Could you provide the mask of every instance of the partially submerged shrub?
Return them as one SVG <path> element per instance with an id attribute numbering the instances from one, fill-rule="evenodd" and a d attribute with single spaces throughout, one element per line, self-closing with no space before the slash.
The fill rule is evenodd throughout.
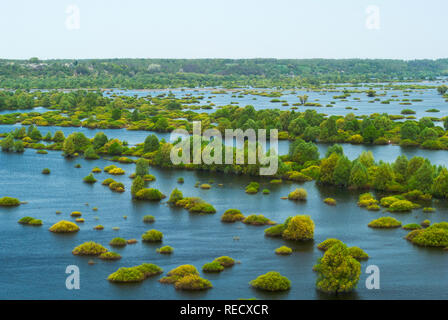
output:
<path id="1" fill-rule="evenodd" d="M 75 255 L 96 256 L 97 256 L 108 251 L 107 249 L 100 244 L 96 243 L 92 241 L 90 241 L 82 244 L 76 247 L 72 252 Z"/>
<path id="2" fill-rule="evenodd" d="M 421 226 L 425 228 L 430 226 L 431 222 L 430 220 L 426 219 L 425 220 L 421 222 Z"/>
<path id="3" fill-rule="evenodd" d="M 337 204 L 336 200 L 332 198 L 326 198 L 325 200 L 324 198 L 324 203 L 328 204 L 326 205 L 330 205 L 335 206 Z"/>
<path id="4" fill-rule="evenodd" d="M 178 201 L 183 199 L 183 195 L 181 191 L 176 188 L 172 191 L 172 192 L 168 201 L 169 203 L 173 203 L 174 204 Z"/>
<path id="5" fill-rule="evenodd" d="M 324 251 L 328 250 L 329 248 L 335 244 L 341 244 L 343 243 L 341 240 L 333 238 L 329 238 L 318 244 L 317 248 Z"/>
<path id="6" fill-rule="evenodd" d="M 358 206 L 363 207 L 367 207 L 378 204 L 378 202 L 373 196 L 371 193 L 364 193 L 359 196 L 358 205 Z"/>
<path id="7" fill-rule="evenodd" d="M 243 220 L 243 223 L 253 225 L 259 225 L 257 226 L 264 225 L 271 225 L 276 223 L 274 222 L 260 214 L 260 215 L 253 214 L 248 216 Z"/>
<path id="8" fill-rule="evenodd" d="M 163 246 L 163 247 L 156 249 L 156 253 L 157 252 L 161 254 L 172 254 L 174 250 L 171 246 Z"/>
<path id="9" fill-rule="evenodd" d="M 79 228 L 75 223 L 68 221 L 63 220 L 56 223 L 52 226 L 49 229 L 49 231 L 56 233 L 70 233 L 79 231 Z"/>
<path id="10" fill-rule="evenodd" d="M 431 213 L 436 211 L 435 208 L 429 207 L 424 207 L 423 210 L 423 212 L 427 213 Z"/>
<path id="11" fill-rule="evenodd" d="M 291 218 L 282 234 L 282 238 L 289 240 L 294 240 L 298 241 L 311 240 L 314 238 L 314 223 L 310 216 L 304 215 L 298 215 Z"/>
<path id="12" fill-rule="evenodd" d="M 302 188 L 297 188 L 299 189 L 296 189 L 290 193 L 289 192 L 288 199 L 290 200 L 301 201 L 305 201 L 307 198 L 307 192 L 306 190 Z"/>
<path id="13" fill-rule="evenodd" d="M 104 226 L 100 225 L 95 226 L 93 229 L 96 230 L 103 230 L 104 228 Z"/>
<path id="14" fill-rule="evenodd" d="M 82 213 L 78 211 L 73 211 L 71 214 L 72 217 L 81 217 L 82 215 Z"/>
<path id="15" fill-rule="evenodd" d="M 10 197 L 2 197 L 4 198 L 0 198 L 0 206 L 18 206 L 20 205 L 20 201 L 18 199 Z"/>
<path id="16" fill-rule="evenodd" d="M 121 259 L 121 255 L 117 253 L 113 252 L 105 252 L 101 254 L 100 254 L 99 258 L 105 260 L 117 260 Z"/>
<path id="17" fill-rule="evenodd" d="M 123 183 L 113 181 L 115 182 L 110 183 L 109 185 L 109 189 L 115 192 L 123 192 L 125 191 L 125 187 Z"/>
<path id="18" fill-rule="evenodd" d="M 168 272 L 166 277 L 161 278 L 159 281 L 162 283 L 174 283 L 183 277 L 187 276 L 188 275 L 199 275 L 199 273 L 196 268 L 192 265 L 182 265 L 180 266 L 175 268 Z"/>
<path id="19" fill-rule="evenodd" d="M 201 184 L 200 187 L 202 189 L 210 189 L 211 187 L 211 185 L 209 184 Z"/>
<path id="20" fill-rule="evenodd" d="M 145 232 L 142 236 L 142 241 L 145 242 L 161 242 L 163 238 L 163 233 L 157 230 L 153 229 Z"/>
<path id="21" fill-rule="evenodd" d="M 192 275 L 194 274 L 191 275 L 185 275 L 187 276 L 181 278 L 177 281 L 174 283 L 176 289 L 181 290 L 195 291 L 200 290 L 205 290 L 213 287 L 210 281 L 206 279 L 202 278 L 198 275 Z"/>
<path id="22" fill-rule="evenodd" d="M 35 226 L 41 226 L 42 224 L 42 220 L 33 218 L 34 217 L 27 217 L 29 216 L 21 218 L 18 222 L 19 224 Z"/>
<path id="23" fill-rule="evenodd" d="M 50 174 L 51 172 L 49 168 L 45 168 L 42 170 L 42 174 Z"/>
<path id="24" fill-rule="evenodd" d="M 216 262 L 225 267 L 225 268 L 233 266 L 235 264 L 235 260 L 233 258 L 226 256 L 222 256 L 217 258 L 212 262 Z"/>
<path id="25" fill-rule="evenodd" d="M 119 237 L 115 237 L 117 238 L 112 239 L 109 244 L 112 246 L 116 246 L 118 247 L 125 246 L 127 245 L 127 241 L 124 239 Z"/>
<path id="26" fill-rule="evenodd" d="M 336 243 L 327 250 L 324 255 L 314 267 L 313 269 L 318 273 L 318 278 L 316 284 L 317 289 L 327 293 L 337 294 L 338 293 L 349 292 L 356 288 L 361 272 L 361 266 L 359 262 L 351 256 L 347 247 L 341 243 Z"/>
<path id="27" fill-rule="evenodd" d="M 374 220 L 369 223 L 368 226 L 372 228 L 396 228 L 401 227 L 401 222 L 396 219 L 392 217 L 381 217 L 379 218 Z"/>
<path id="28" fill-rule="evenodd" d="M 385 197 L 381 198 L 380 202 L 381 206 L 385 207 L 389 207 L 395 202 L 400 201 L 400 199 L 394 196 L 387 196 L 389 197 Z"/>
<path id="29" fill-rule="evenodd" d="M 219 263 L 215 261 L 213 262 L 204 264 L 202 268 L 202 271 L 205 272 L 220 272 L 224 270 L 224 267 Z"/>
<path id="30" fill-rule="evenodd" d="M 153 223 L 155 220 L 154 216 L 150 215 L 145 215 L 143 218 L 143 222 L 146 223 Z"/>
<path id="31" fill-rule="evenodd" d="M 155 201 L 159 201 L 166 197 L 162 194 L 158 189 L 152 188 L 146 188 L 139 190 L 136 194 L 136 199 L 141 200 Z"/>
<path id="32" fill-rule="evenodd" d="M 112 183 L 116 181 L 115 180 L 111 178 L 109 178 L 105 179 L 102 183 L 102 185 L 104 185 L 108 186 Z"/>
<path id="33" fill-rule="evenodd" d="M 288 255 L 292 254 L 292 249 L 286 246 L 282 246 L 282 247 L 277 248 L 275 251 L 276 254 L 281 255 Z"/>
<path id="34" fill-rule="evenodd" d="M 126 268 L 124 267 L 120 268 L 115 272 L 109 275 L 108 280 L 112 282 L 129 283 L 136 282 L 140 282 L 144 280 L 149 277 L 157 275 L 162 273 L 164 271 L 156 265 L 152 264 L 144 263 L 144 264 L 137 266 Z"/>
<path id="35" fill-rule="evenodd" d="M 255 182 L 251 182 L 247 187 L 246 185 L 245 192 L 249 194 L 254 194 L 258 193 L 259 189 L 259 183 Z"/>
<path id="36" fill-rule="evenodd" d="M 416 230 L 411 231 L 405 238 L 410 241 L 414 244 L 425 247 L 448 247 L 448 222 L 442 222 L 440 223 L 436 223 L 424 229 Z"/>
<path id="37" fill-rule="evenodd" d="M 175 203 L 176 206 L 182 207 L 186 209 L 191 213 L 208 214 L 212 214 L 216 213 L 216 209 L 210 204 L 206 202 L 200 198 L 194 197 L 188 197 L 181 200 L 180 200 Z"/>
<path id="38" fill-rule="evenodd" d="M 83 181 L 86 183 L 93 183 L 97 182 L 97 181 L 91 172 L 89 175 L 83 178 Z"/>
<path id="39" fill-rule="evenodd" d="M 358 247 L 354 246 L 355 247 L 350 247 L 349 246 L 348 251 L 351 256 L 357 260 L 364 260 L 369 258 L 368 254 L 365 251 Z"/>
<path id="40" fill-rule="evenodd" d="M 119 168 L 113 168 L 108 171 L 104 170 L 105 171 L 110 174 L 113 175 L 124 175 L 125 173 L 125 171 L 123 169 Z"/>
<path id="41" fill-rule="evenodd" d="M 103 171 L 98 167 L 94 167 L 96 168 L 93 168 L 91 172 L 94 173 L 100 173 Z"/>
<path id="42" fill-rule="evenodd" d="M 403 212 L 410 211 L 415 208 L 419 206 L 407 200 L 399 200 L 394 202 L 389 206 L 389 211 L 392 212 Z"/>
<path id="43" fill-rule="evenodd" d="M 233 223 L 231 222 L 241 221 L 245 218 L 241 211 L 237 209 L 229 209 L 225 211 L 222 216 L 221 219 L 222 222 L 226 222 Z"/>
<path id="44" fill-rule="evenodd" d="M 408 230 L 417 230 L 422 228 L 423 227 L 416 223 L 409 223 L 411 224 L 407 224 L 402 227 L 403 229 Z"/>
<path id="45" fill-rule="evenodd" d="M 248 283 L 254 288 L 267 291 L 282 291 L 289 290 L 291 286 L 291 283 L 289 279 L 283 276 L 277 272 L 272 271 L 262 275 L 261 275 Z"/>

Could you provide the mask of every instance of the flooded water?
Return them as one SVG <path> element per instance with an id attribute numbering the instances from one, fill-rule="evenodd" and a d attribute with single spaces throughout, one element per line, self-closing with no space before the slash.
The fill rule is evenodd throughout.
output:
<path id="1" fill-rule="evenodd" d="M 185 196 L 199 196 L 215 206 L 217 214 L 204 216 L 192 215 L 183 209 L 173 208 L 164 203 L 135 202 L 131 200 L 129 175 L 135 168 L 134 164 L 119 165 L 126 171 L 126 175 L 113 178 L 124 183 L 127 191 L 121 194 L 112 192 L 99 183 L 110 175 L 103 173 L 95 175 L 99 182 L 93 185 L 83 184 L 82 179 L 96 166 L 103 167 L 112 163 L 105 160 L 88 161 L 83 159 L 67 160 L 58 151 L 51 151 L 46 155 L 39 155 L 28 149 L 23 155 L 0 152 L 0 195 L 16 197 L 28 203 L 15 208 L 0 208 L 0 284 L 0 299 L 230 299 L 247 298 L 288 299 L 325 299 L 330 298 L 315 291 L 316 274 L 311 269 L 322 254 L 315 245 L 329 237 L 337 237 L 350 246 L 359 246 L 370 255 L 370 259 L 361 263 L 362 273 L 356 292 L 339 298 L 370 299 L 448 299 L 445 286 L 448 282 L 448 252 L 441 250 L 415 247 L 404 239 L 407 232 L 401 229 L 381 230 L 368 228 L 366 224 L 385 213 L 367 211 L 356 206 L 358 193 L 331 188 L 318 188 L 313 181 L 302 185 L 308 192 L 308 202 L 298 203 L 279 199 L 300 185 L 293 183 L 269 185 L 267 180 L 238 176 L 189 171 L 149 169 L 158 179 L 148 185 L 159 189 L 167 196 L 177 186 Z M 156 276 L 139 284 L 125 285 L 110 284 L 106 279 L 108 275 L 123 266 L 133 266 L 146 262 L 158 264 L 166 272 L 182 264 L 193 264 L 200 270 L 203 264 L 223 255 L 228 255 L 241 262 L 219 274 L 200 274 L 212 282 L 214 288 L 205 292 L 189 293 L 175 290 L 171 285 L 160 284 Z M 248 226 L 241 223 L 225 224 L 220 222 L 220 215 L 228 208 L 238 208 L 246 215 L 254 213 L 261 214 L 277 222 L 282 222 L 290 215 L 309 214 L 316 224 L 314 242 L 298 243 L 263 237 L 265 227 Z M 115 263 L 96 259 L 96 265 L 88 265 L 88 258 L 71 255 L 72 248 L 84 242 L 92 240 L 107 246 L 112 237 L 139 238 L 145 231 L 154 228 L 164 233 L 163 244 L 174 247 L 174 255 L 160 255 L 154 250 L 161 245 L 139 243 L 114 250 L 124 257 Z M 270 294 L 253 290 L 247 282 L 269 271 L 277 271 L 291 280 L 292 286 L 288 292 Z M 446 200 L 430 204 L 438 210 L 433 213 L 423 213 L 421 209 L 405 214 L 391 214 L 405 224 L 429 219 L 433 222 L 448 221 L 448 208 Z M 71 211 L 81 211 L 86 223 L 79 223 L 81 231 L 72 235 L 53 234 L 47 230 L 53 224 L 61 220 L 73 220 L 70 216 Z M 76 265 L 80 267 L 81 290 L 67 290 L 65 286 L 65 270 L 68 265 Z M 378 265 L 381 273 L 380 290 L 368 290 L 365 286 L 367 265 Z M 245 186 L 253 180 L 259 181 L 262 188 L 270 188 L 270 195 L 249 195 L 244 192 Z M 42 227 L 26 227 L 16 222 L 26 215 L 44 220 Z M 290 246 L 294 251 L 291 256 L 278 256 L 273 251 L 283 245 Z M 195 182 L 207 183 L 211 178 L 214 182 L 210 191 L 194 188 Z M 327 196 L 337 199 L 337 206 L 329 207 L 322 202 Z M 149 214 L 157 219 L 153 225 L 143 224 L 142 217 Z M 51 168 L 51 175 L 41 175 L 42 168 Z M 387 154 L 390 147 L 379 147 L 378 153 Z M 100 223 L 106 228 L 97 232 L 92 228 Z M 186 182 L 180 185 L 175 181 L 182 176 Z M 83 168 L 73 168 L 78 162 Z M 62 211 L 61 215 L 54 214 L 58 210 Z"/>

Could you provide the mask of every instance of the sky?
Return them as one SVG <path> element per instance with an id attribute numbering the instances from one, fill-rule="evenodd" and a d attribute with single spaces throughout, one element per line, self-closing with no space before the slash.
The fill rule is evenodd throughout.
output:
<path id="1" fill-rule="evenodd" d="M 370 58 L 425 59 L 448 58 L 447 32 L 448 28 L 448 1 L 444 0 L 273 0 L 207 0 L 38 0 L 0 1 L 0 58 L 11 59 L 27 59 L 34 56 L 43 59 L 72 58 L 78 59 L 89 58 Z"/>

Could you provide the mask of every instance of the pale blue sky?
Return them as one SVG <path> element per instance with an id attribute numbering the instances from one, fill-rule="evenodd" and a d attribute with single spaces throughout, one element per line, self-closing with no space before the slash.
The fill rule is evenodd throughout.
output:
<path id="1" fill-rule="evenodd" d="M 448 27 L 448 0 L 310 0 L 306 1 L 296 0 L 228 0 L 224 1 L 204 0 L 41 0 L 15 0 L 0 2 L 0 58 L 27 58 L 35 56 L 42 58 L 240 58 L 270 57 L 277 58 L 397 58 L 404 59 L 448 57 L 447 31 Z M 66 29 L 66 7 L 72 4 L 80 8 L 80 30 L 70 30 Z M 369 5 L 376 5 L 380 11 L 380 30 L 369 30 L 365 25 L 367 16 L 366 9 Z"/>

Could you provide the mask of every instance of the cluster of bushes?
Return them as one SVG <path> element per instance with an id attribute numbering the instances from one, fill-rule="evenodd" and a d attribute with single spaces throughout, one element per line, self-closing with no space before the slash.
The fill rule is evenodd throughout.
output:
<path id="1" fill-rule="evenodd" d="M 272 271 L 262 275 L 258 276 L 257 278 L 249 282 L 251 286 L 257 289 L 274 292 L 277 291 L 284 291 L 289 290 L 291 286 L 291 282 L 288 278 L 283 276 L 277 272 Z"/>
<path id="2" fill-rule="evenodd" d="M 260 187 L 258 182 L 252 182 L 248 184 L 250 185 L 246 185 L 245 192 L 249 194 L 254 194 L 258 193 Z"/>
<path id="3" fill-rule="evenodd" d="M 112 282 L 125 283 L 140 282 L 150 277 L 163 273 L 163 269 L 158 266 L 154 264 L 145 263 L 139 266 L 129 267 L 124 267 L 120 268 L 115 272 L 109 275 L 107 279 Z"/>
<path id="4" fill-rule="evenodd" d="M 163 233 L 157 230 L 153 229 L 145 232 L 142 236 L 142 241 L 145 242 L 161 242 L 163 239 Z"/>
<path id="5" fill-rule="evenodd" d="M 229 209 L 225 211 L 221 217 L 221 221 L 224 222 L 228 222 L 230 223 L 238 221 L 242 221 L 246 218 L 245 217 L 241 212 L 240 210 L 236 209 Z"/>
<path id="6" fill-rule="evenodd" d="M 20 205 L 20 201 L 18 199 L 10 197 L 4 197 L 0 198 L 0 206 L 10 207 L 14 206 L 18 206 Z"/>
<path id="7" fill-rule="evenodd" d="M 188 291 L 204 290 L 212 288 L 212 284 L 209 280 L 201 278 L 199 275 L 199 273 L 195 267 L 191 265 L 182 265 L 168 272 L 166 277 L 159 280 L 161 283 L 174 284 L 175 288 L 181 290 L 190 290 Z"/>
<path id="8" fill-rule="evenodd" d="M 71 252 L 75 255 L 94 256 L 98 256 L 108 251 L 108 249 L 107 249 L 100 244 L 96 243 L 92 241 L 90 241 L 82 244 L 74 248 L 75 249 Z"/>
<path id="9" fill-rule="evenodd" d="M 312 240 L 314 237 L 314 223 L 310 217 L 306 215 L 298 215 L 293 217 L 289 217 L 283 224 L 279 224 L 269 228 L 265 230 L 265 235 L 272 237 L 282 237 L 283 239 L 290 240 L 301 241 Z"/>
<path id="10" fill-rule="evenodd" d="M 161 192 L 157 189 L 153 188 L 144 188 L 140 190 L 135 194 L 135 198 L 138 200 L 157 201 L 159 201 L 165 198 L 166 196 Z"/>
<path id="11" fill-rule="evenodd" d="M 156 249 L 156 253 L 157 252 L 161 254 L 171 254 L 175 251 L 174 250 L 171 246 L 163 246 L 163 247 Z"/>
<path id="12" fill-rule="evenodd" d="M 424 224 L 428 227 L 421 229 L 416 229 L 410 232 L 405 238 L 414 244 L 419 246 L 428 247 L 448 247 L 448 222 L 441 222 L 439 223 L 435 223 L 429 226 L 429 223 Z"/>
<path id="13" fill-rule="evenodd" d="M 216 213 L 216 209 L 210 204 L 206 202 L 200 198 L 196 197 L 189 197 L 176 201 L 175 206 L 182 207 L 186 209 L 191 213 L 204 214 L 212 214 Z"/>
<path id="14" fill-rule="evenodd" d="M 217 258 L 210 263 L 207 263 L 203 265 L 202 270 L 205 272 L 220 272 L 224 270 L 226 268 L 231 267 L 235 264 L 235 260 L 232 258 L 227 256 L 223 256 L 218 258 Z"/>
<path id="15" fill-rule="evenodd" d="M 259 225 L 257 226 L 266 225 L 271 225 L 276 223 L 274 222 L 260 214 L 260 215 L 253 214 L 248 216 L 243 220 L 242 221 L 243 223 L 251 225 Z"/>
<path id="16" fill-rule="evenodd" d="M 301 201 L 305 201 L 307 198 L 307 192 L 306 190 L 302 188 L 298 188 L 288 194 L 288 199 L 290 200 Z"/>
<path id="17" fill-rule="evenodd" d="M 374 220 L 369 223 L 368 226 L 372 228 L 398 228 L 402 226 L 401 222 L 396 219 L 392 217 L 381 217 L 379 218 Z"/>
<path id="18" fill-rule="evenodd" d="M 41 226 L 43 224 L 42 221 L 43 220 L 32 218 L 34 217 L 27 217 L 29 216 L 21 218 L 18 222 L 19 224 L 35 226 Z"/>
<path id="19" fill-rule="evenodd" d="M 56 223 L 52 226 L 49 229 L 49 231 L 56 233 L 71 233 L 79 231 L 79 228 L 75 223 L 68 221 L 63 220 Z"/>

